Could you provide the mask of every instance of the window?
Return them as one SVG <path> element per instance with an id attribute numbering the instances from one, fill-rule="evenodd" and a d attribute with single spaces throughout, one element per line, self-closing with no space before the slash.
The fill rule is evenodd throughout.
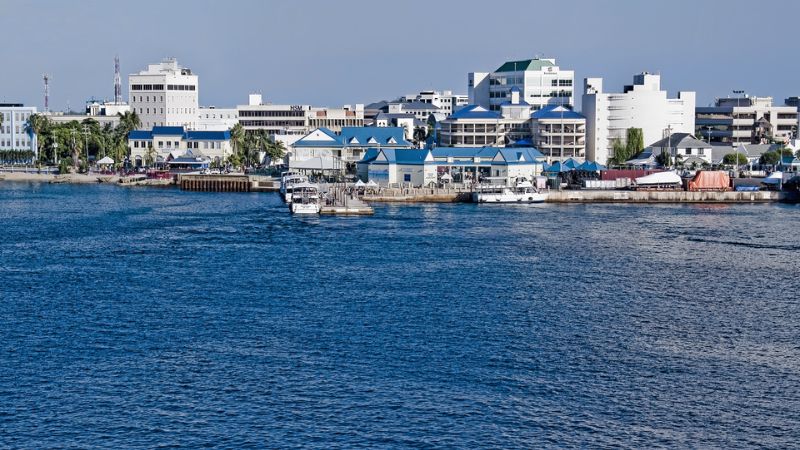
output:
<path id="1" fill-rule="evenodd" d="M 404 174 L 404 182 L 411 182 L 411 174 Z"/>

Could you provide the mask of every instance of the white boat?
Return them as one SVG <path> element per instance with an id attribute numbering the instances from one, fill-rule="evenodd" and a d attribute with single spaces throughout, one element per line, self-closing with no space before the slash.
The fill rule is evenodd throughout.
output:
<path id="1" fill-rule="evenodd" d="M 772 185 L 778 185 L 782 183 L 783 177 L 783 172 L 779 171 L 775 171 L 761 181 L 763 184 Z"/>
<path id="2" fill-rule="evenodd" d="M 314 184 L 302 183 L 293 185 L 289 207 L 292 214 L 319 214 L 321 209 L 319 186 Z"/>
<path id="3" fill-rule="evenodd" d="M 635 183 L 637 188 L 653 189 L 654 188 L 672 188 L 670 189 L 680 188 L 682 184 L 682 179 L 677 173 L 670 171 L 666 171 L 664 172 L 658 172 L 648 175 L 636 178 Z"/>
<path id="4" fill-rule="evenodd" d="M 293 187 L 298 184 L 307 183 L 308 181 L 307 177 L 294 173 L 283 175 L 281 181 L 280 192 L 284 199 L 287 203 L 291 203 L 292 199 L 292 195 Z"/>
<path id="5" fill-rule="evenodd" d="M 514 186 L 498 185 L 485 185 L 479 186 L 473 194 L 473 201 L 477 203 L 540 203 L 546 200 L 547 194 L 539 192 L 528 180 L 518 181 Z"/>

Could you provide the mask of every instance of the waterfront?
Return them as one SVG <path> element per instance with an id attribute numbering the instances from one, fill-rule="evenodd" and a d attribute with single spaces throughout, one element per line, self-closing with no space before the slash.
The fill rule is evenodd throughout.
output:
<path id="1" fill-rule="evenodd" d="M 229 446 L 393 447 L 690 446 L 793 447 L 800 439 L 800 308 L 797 297 L 800 206 L 787 205 L 490 205 L 456 204 L 375 205 L 374 217 L 291 217 L 276 194 L 203 193 L 93 185 L 0 183 L 2 323 L 0 338 L 0 446 Z"/>

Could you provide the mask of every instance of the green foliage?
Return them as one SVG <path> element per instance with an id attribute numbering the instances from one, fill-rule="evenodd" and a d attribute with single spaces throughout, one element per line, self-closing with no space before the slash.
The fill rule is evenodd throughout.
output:
<path id="1" fill-rule="evenodd" d="M 66 174 L 70 173 L 72 169 L 73 163 L 71 158 L 65 158 L 60 161 L 58 168 L 59 172 L 59 174 Z"/>
<path id="2" fill-rule="evenodd" d="M 735 165 L 739 166 L 748 164 L 748 160 L 746 156 L 742 153 L 737 152 L 735 153 L 728 154 L 723 157 L 723 163 L 730 165 Z"/>
<path id="3" fill-rule="evenodd" d="M 764 153 L 763 153 L 759 159 L 759 163 L 763 165 L 777 165 L 780 160 L 779 152 L 774 151 L 769 151 Z"/>
<path id="4" fill-rule="evenodd" d="M 672 159 L 671 156 L 668 151 L 665 150 L 655 157 L 655 160 L 660 166 L 665 167 L 671 167 L 672 163 Z"/>
<path id="5" fill-rule="evenodd" d="M 630 158 L 626 157 L 627 150 L 626 147 L 619 138 L 614 138 L 612 142 L 612 146 L 613 156 L 609 159 L 608 163 L 612 165 L 618 165 L 622 164 Z"/>
<path id="6" fill-rule="evenodd" d="M 644 148 L 644 143 L 643 132 L 641 128 L 630 128 L 627 130 L 626 149 L 626 161 L 642 151 Z"/>

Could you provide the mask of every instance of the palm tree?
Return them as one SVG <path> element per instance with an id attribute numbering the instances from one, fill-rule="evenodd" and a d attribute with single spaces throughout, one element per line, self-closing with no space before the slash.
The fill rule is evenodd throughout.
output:
<path id="1" fill-rule="evenodd" d="M 26 123 L 26 131 L 37 136 L 37 147 L 40 159 L 45 159 L 44 151 L 47 135 L 49 135 L 51 131 L 51 124 L 48 118 L 41 114 L 32 114 L 28 119 Z M 55 161 L 55 154 L 53 159 Z"/>
<path id="2" fill-rule="evenodd" d="M 245 131 L 243 127 L 240 123 L 236 123 L 230 130 L 230 135 L 232 150 L 232 154 L 237 154 L 238 150 L 243 146 L 245 135 Z M 223 153 L 223 164 L 225 160 Z"/>
<path id="3" fill-rule="evenodd" d="M 126 137 L 132 131 L 137 129 L 141 127 L 141 121 L 139 117 L 136 112 L 131 110 L 124 113 L 119 113 L 117 114 L 120 119 L 118 126 L 123 130 Z"/>

